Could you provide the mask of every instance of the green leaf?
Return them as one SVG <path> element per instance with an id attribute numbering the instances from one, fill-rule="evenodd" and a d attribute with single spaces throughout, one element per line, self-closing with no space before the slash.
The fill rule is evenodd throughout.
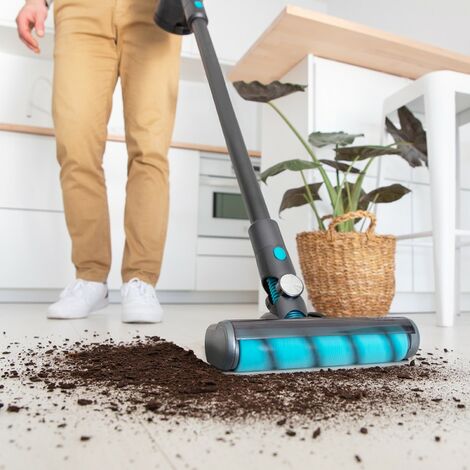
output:
<path id="1" fill-rule="evenodd" d="M 367 204 L 372 203 L 389 203 L 394 202 L 400 199 L 407 194 L 411 192 L 408 188 L 405 187 L 400 184 L 394 184 L 384 187 L 378 188 L 366 194 L 361 197 L 361 201 L 367 202 Z"/>
<path id="2" fill-rule="evenodd" d="M 369 145 L 365 146 L 356 146 L 346 147 L 335 149 L 336 155 L 335 159 L 345 161 L 364 160 L 375 157 L 389 155 L 395 155 L 400 154 L 400 151 L 396 148 L 388 146 L 382 146 Z"/>
<path id="3" fill-rule="evenodd" d="M 400 151 L 399 155 L 407 161 L 411 167 L 418 167 L 424 165 L 428 166 L 427 145 L 427 140 L 426 133 L 421 123 L 405 105 L 397 110 L 401 128 L 399 130 L 387 117 L 385 123 L 386 129 L 392 136 L 395 141 L 398 145 L 397 147 Z"/>
<path id="4" fill-rule="evenodd" d="M 291 189 L 286 191 L 281 202 L 279 210 L 279 214 L 284 210 L 289 208 L 298 207 L 309 203 L 308 198 L 307 190 L 305 185 L 300 187 Z M 314 200 L 321 200 L 319 195 L 319 191 L 323 183 L 322 182 L 318 183 L 314 183 L 308 185 Z"/>
<path id="5" fill-rule="evenodd" d="M 427 155 L 422 152 L 413 144 L 406 142 L 397 143 L 398 154 L 407 161 L 412 168 L 419 167 L 419 166 L 428 165 Z"/>
<path id="6" fill-rule="evenodd" d="M 287 170 L 292 171 L 299 171 L 318 168 L 321 164 L 311 161 L 298 159 L 294 159 L 281 162 L 269 168 L 261 173 L 260 178 L 265 184 L 268 178 L 276 175 L 282 172 Z"/>
<path id="7" fill-rule="evenodd" d="M 309 136 L 309 141 L 312 146 L 319 148 L 324 147 L 328 145 L 333 145 L 344 146 L 352 144 L 357 137 L 363 137 L 365 134 L 349 134 L 342 131 L 338 132 L 332 132 L 328 133 L 318 132 L 311 133 Z"/>
<path id="8" fill-rule="evenodd" d="M 237 81 L 233 82 L 234 87 L 242 98 L 246 100 L 265 103 L 296 92 L 303 92 L 307 87 L 306 85 L 302 85 L 290 83 L 282 83 L 276 80 L 268 84 L 263 84 L 258 81 L 247 82 L 241 81 Z"/>
<path id="9" fill-rule="evenodd" d="M 337 161 L 325 159 L 321 159 L 320 162 L 324 164 L 334 168 L 337 170 L 344 172 L 348 172 L 352 174 L 359 174 L 360 170 L 345 163 L 342 163 Z"/>

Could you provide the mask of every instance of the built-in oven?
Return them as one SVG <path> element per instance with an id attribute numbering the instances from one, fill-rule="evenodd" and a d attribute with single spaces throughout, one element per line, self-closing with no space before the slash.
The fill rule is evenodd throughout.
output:
<path id="1" fill-rule="evenodd" d="M 227 155 L 219 154 L 205 155 L 201 155 L 200 170 L 199 207 L 198 235 L 205 237 L 248 238 L 248 229 L 250 224 L 231 162 Z M 260 158 L 251 158 L 255 172 L 259 175 L 260 167 Z"/>

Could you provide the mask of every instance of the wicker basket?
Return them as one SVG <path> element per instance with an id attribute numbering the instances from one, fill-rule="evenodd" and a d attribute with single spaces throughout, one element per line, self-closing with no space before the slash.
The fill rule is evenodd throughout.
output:
<path id="1" fill-rule="evenodd" d="M 301 267 L 310 300 L 317 311 L 329 316 L 338 317 L 379 317 L 387 314 L 395 293 L 395 285 L 394 268 L 396 239 L 392 236 L 375 235 L 376 218 L 374 214 L 364 211 L 355 211 L 333 219 L 327 231 L 304 232 L 297 235 L 297 243 Z M 344 222 L 359 217 L 367 217 L 372 221 L 366 233 L 346 232 L 337 232 L 334 227 Z"/>

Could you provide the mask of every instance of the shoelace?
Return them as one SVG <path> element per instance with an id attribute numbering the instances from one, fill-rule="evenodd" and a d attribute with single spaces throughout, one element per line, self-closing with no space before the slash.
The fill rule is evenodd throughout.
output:
<path id="1" fill-rule="evenodd" d="M 131 293 L 135 293 L 140 297 L 148 301 L 154 301 L 156 298 L 155 290 L 148 284 L 144 282 L 137 278 L 132 278 L 125 286 L 122 293 L 126 296 Z"/>
<path id="2" fill-rule="evenodd" d="M 75 295 L 79 294 L 82 290 L 84 286 L 85 282 L 84 281 L 80 279 L 76 279 L 76 280 L 69 284 L 62 292 L 60 297 L 63 298 L 70 295 Z"/>

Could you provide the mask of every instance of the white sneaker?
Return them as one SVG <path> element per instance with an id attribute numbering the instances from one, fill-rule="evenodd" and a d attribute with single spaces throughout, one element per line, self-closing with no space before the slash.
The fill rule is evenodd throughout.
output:
<path id="1" fill-rule="evenodd" d="M 103 308 L 107 306 L 109 302 L 107 285 L 103 283 L 88 281 L 77 279 L 67 286 L 62 292 L 58 301 L 48 307 L 48 311 L 47 318 L 52 319 L 77 319 L 87 317 L 89 313 Z"/>
<path id="2" fill-rule="evenodd" d="M 163 310 L 157 298 L 154 287 L 147 283 L 137 278 L 133 278 L 128 282 L 123 284 L 121 289 L 122 303 L 122 321 L 125 323 L 154 323 L 161 322 L 163 317 Z"/>

